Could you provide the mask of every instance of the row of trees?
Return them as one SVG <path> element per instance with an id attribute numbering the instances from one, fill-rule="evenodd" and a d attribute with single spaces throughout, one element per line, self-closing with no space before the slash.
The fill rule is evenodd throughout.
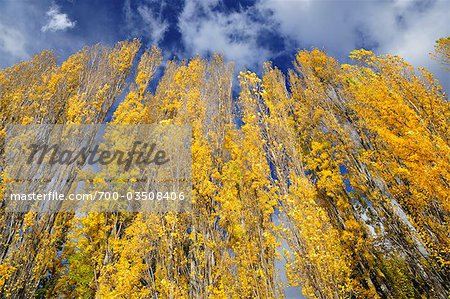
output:
<path id="1" fill-rule="evenodd" d="M 162 61 L 160 49 L 150 48 L 141 55 L 126 95 L 114 113 L 112 123 L 121 124 L 174 123 L 192 125 L 193 188 L 192 211 L 182 213 L 93 213 L 75 217 L 73 213 L 40 214 L 34 213 L 7 213 L 0 208 L 0 295 L 7 298 L 282 298 L 285 285 L 300 286 L 307 298 L 447 298 L 450 291 L 450 231 L 448 226 L 450 205 L 450 104 L 438 83 L 426 69 L 415 70 L 398 56 L 378 56 L 364 49 L 350 53 L 355 64 L 343 65 L 319 50 L 299 51 L 295 57 L 294 69 L 285 74 L 267 62 L 262 77 L 248 71 L 239 74 L 240 92 L 237 100 L 232 97 L 234 68 L 217 55 L 208 60 L 197 57 L 185 62 L 168 61 L 154 94 L 147 89 Z M 101 123 L 124 88 L 141 42 L 135 40 L 107 48 L 99 45 L 84 49 L 70 57 L 59 67 L 52 52 L 44 52 L 31 59 L 0 71 L 0 133 L 4 139 L 6 124 Z M 449 39 L 438 40 L 435 57 L 449 67 Z M 286 260 L 287 283 L 282 278 L 277 260 Z"/>

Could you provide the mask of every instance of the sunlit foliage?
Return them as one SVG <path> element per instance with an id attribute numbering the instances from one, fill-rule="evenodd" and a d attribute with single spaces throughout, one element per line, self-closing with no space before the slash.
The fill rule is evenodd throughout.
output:
<path id="1" fill-rule="evenodd" d="M 0 298 L 282 298 L 285 286 L 297 286 L 309 298 L 447 298 L 450 291 L 450 229 L 450 103 L 434 76 L 424 69 L 415 69 L 398 56 L 379 56 L 365 49 L 351 52 L 352 64 L 341 64 L 320 50 L 298 51 L 292 69 L 285 74 L 268 61 L 261 76 L 246 70 L 238 74 L 239 95 L 233 99 L 234 67 L 220 56 L 162 63 L 162 52 L 156 47 L 145 49 L 138 55 L 141 43 L 134 40 L 120 43 L 111 48 L 98 45 L 82 49 L 59 65 L 51 52 L 45 51 L 26 61 L 0 71 L 0 137 L 4 138 L 6 124 L 102 124 L 110 112 L 114 124 L 189 124 L 192 129 L 192 210 L 187 212 L 121 213 L 54 214 L 6 213 L 0 208 Z M 449 37 L 437 40 L 435 57 L 447 68 L 449 63 Z M 158 81 L 153 89 L 150 84 L 156 77 Z M 113 103 L 121 102 L 113 112 Z"/>

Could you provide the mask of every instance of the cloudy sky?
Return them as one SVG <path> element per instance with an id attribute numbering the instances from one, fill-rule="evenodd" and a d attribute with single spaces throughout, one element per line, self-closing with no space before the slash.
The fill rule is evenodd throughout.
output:
<path id="1" fill-rule="evenodd" d="M 214 52 L 223 53 L 227 59 L 235 61 L 238 67 L 259 71 L 263 60 L 271 60 L 282 69 L 290 67 L 294 52 L 301 48 L 309 49 L 316 47 L 324 50 L 341 61 L 346 63 L 349 52 L 356 48 L 370 49 L 380 54 L 384 53 L 399 54 L 415 66 L 425 66 L 438 75 L 442 85 L 448 90 L 449 78 L 429 56 L 436 39 L 450 34 L 450 1 L 446 0 L 245 0 L 238 1 L 226 0 L 187 0 L 183 1 L 169 0 L 158 1 L 154 0 L 0 0 L 0 67 L 5 67 L 25 59 L 44 49 L 53 49 L 62 60 L 83 46 L 100 42 L 111 44 L 119 40 L 140 36 L 146 44 L 157 44 L 162 48 L 166 59 L 185 58 L 197 54 L 206 56 Z"/>

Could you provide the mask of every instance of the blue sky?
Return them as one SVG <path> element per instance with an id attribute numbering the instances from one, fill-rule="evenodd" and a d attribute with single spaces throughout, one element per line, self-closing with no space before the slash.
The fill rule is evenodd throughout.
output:
<path id="1" fill-rule="evenodd" d="M 223 0 L 204 1 L 200 0 L 166 0 L 162 1 L 148 0 L 44 0 L 40 1 L 26 0 L 0 0 L 0 68 L 28 58 L 44 49 L 53 49 L 62 60 L 83 46 L 99 42 L 110 44 L 127 38 L 140 37 L 146 45 L 157 44 L 162 48 L 166 59 L 190 57 L 194 55 L 208 56 L 213 52 L 223 53 L 227 59 L 235 61 L 238 69 L 246 68 L 260 72 L 263 61 L 270 60 L 284 70 L 290 66 L 297 49 L 317 47 L 346 63 L 349 52 L 355 48 L 373 49 L 378 54 L 388 53 L 400 55 L 415 66 L 424 66 L 436 74 L 445 88 L 449 90 L 449 76 L 427 55 L 433 50 L 434 40 L 450 34 L 449 18 L 450 1 L 446 0 L 246 0 L 239 1 Z"/>

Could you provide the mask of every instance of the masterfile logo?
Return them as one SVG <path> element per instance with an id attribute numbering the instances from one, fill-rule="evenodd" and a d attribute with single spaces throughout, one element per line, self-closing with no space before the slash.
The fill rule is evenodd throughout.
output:
<path id="1" fill-rule="evenodd" d="M 70 211 L 149 211 L 185 210 L 189 207 L 191 191 L 191 128 L 187 126 L 173 125 L 105 125 L 10 125 L 7 129 L 5 156 L 6 207 L 7 211 L 43 211 L 47 212 Z"/>

